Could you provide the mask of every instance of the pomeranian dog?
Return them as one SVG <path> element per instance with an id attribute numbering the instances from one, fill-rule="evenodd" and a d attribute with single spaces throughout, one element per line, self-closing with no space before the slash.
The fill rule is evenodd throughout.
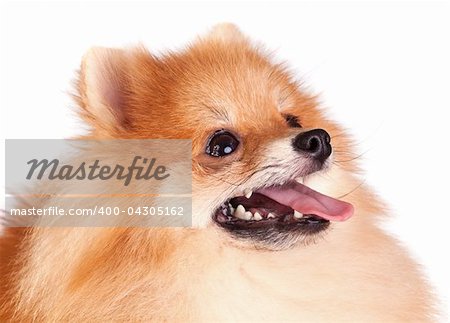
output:
<path id="1" fill-rule="evenodd" d="M 361 181 L 351 139 L 340 126 L 326 118 L 314 96 L 307 94 L 286 70 L 283 64 L 274 63 L 261 47 L 254 44 L 233 25 L 221 24 L 183 50 L 162 55 L 152 55 L 143 48 L 123 49 L 92 48 L 84 57 L 77 84 L 77 101 L 81 116 L 93 129 L 86 138 L 167 139 L 186 138 L 192 140 L 192 194 L 193 226 L 188 228 L 7 228 L 1 239 L 1 319 L 8 321 L 83 321 L 256 322 L 260 321 L 337 322 L 425 322 L 433 320 L 433 297 L 417 265 L 395 239 L 385 233 L 376 225 L 388 215 L 384 205 Z"/>

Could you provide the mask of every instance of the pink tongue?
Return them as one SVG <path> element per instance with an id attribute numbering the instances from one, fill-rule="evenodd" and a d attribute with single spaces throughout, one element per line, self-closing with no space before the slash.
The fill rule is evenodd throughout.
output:
<path id="1" fill-rule="evenodd" d="M 288 188 L 284 187 L 268 188 L 257 191 L 260 193 L 282 204 L 289 206 L 293 209 L 303 214 L 313 214 L 328 220 L 335 221 L 345 221 L 353 215 L 353 206 L 349 203 L 338 200 L 315 191 L 300 183 L 298 183 Z"/>

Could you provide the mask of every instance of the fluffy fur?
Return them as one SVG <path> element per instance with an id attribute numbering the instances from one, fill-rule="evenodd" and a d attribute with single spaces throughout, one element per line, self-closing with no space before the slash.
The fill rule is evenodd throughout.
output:
<path id="1" fill-rule="evenodd" d="M 384 205 L 357 176 L 358 170 L 351 140 L 339 126 L 326 118 L 313 97 L 304 92 L 282 65 L 273 63 L 265 52 L 253 44 L 233 25 L 221 25 L 180 52 L 156 56 L 141 48 L 123 50 L 98 48 L 92 50 L 84 57 L 77 85 L 78 93 L 76 98 L 82 118 L 93 128 L 88 138 L 191 138 L 193 142 L 193 198 L 194 228 L 169 228 L 8 228 L 1 239 L 1 319 L 16 321 L 214 321 L 395 322 L 426 322 L 432 319 L 432 297 L 418 267 L 396 240 L 381 231 L 375 224 L 389 214 Z M 281 177 L 293 166 L 282 143 L 298 131 L 287 126 L 282 113 L 297 115 L 304 129 L 323 128 L 331 134 L 334 160 L 327 171 L 307 177 L 307 185 L 320 191 L 353 203 L 356 213 L 348 222 L 335 224 L 323 234 L 310 241 L 276 251 L 257 248 L 250 241 L 237 241 L 210 219 L 214 206 L 243 188 L 232 184 L 245 180 L 252 186 L 271 179 L 264 177 L 255 178 L 251 174 L 268 162 L 267 156 L 276 156 L 284 166 L 278 170 Z M 244 149 L 225 162 L 208 159 L 203 151 L 210 132 L 223 127 L 233 129 L 244 141 Z"/>

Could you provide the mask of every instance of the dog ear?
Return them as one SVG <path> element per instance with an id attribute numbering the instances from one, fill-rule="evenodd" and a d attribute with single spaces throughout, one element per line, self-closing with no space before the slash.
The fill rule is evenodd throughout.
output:
<path id="1" fill-rule="evenodd" d="M 128 63 L 127 56 L 130 55 L 126 50 L 106 48 L 92 48 L 87 52 L 83 58 L 77 84 L 78 95 L 76 98 L 81 109 L 81 115 L 83 119 L 93 126 L 95 131 L 100 132 L 105 131 L 109 133 L 113 131 L 117 132 L 127 127 L 127 115 L 126 107 L 130 86 L 128 78 Z"/>
<path id="2" fill-rule="evenodd" d="M 248 39 L 246 37 L 235 24 L 229 23 L 221 23 L 214 26 L 213 27 L 206 37 L 207 40 L 218 41 L 226 43 L 231 42 L 244 42 Z"/>

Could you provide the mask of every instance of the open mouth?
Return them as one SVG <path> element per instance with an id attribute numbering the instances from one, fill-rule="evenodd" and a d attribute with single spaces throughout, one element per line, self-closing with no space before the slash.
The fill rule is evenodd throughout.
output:
<path id="1" fill-rule="evenodd" d="M 222 204 L 217 210 L 214 217 L 216 222 L 224 228 L 234 232 L 244 231 L 248 233 L 252 231 L 257 232 L 264 230 L 274 230 L 282 232 L 298 231 L 304 234 L 312 234 L 326 229 L 332 221 L 345 221 L 353 215 L 353 206 L 346 202 L 341 201 L 315 191 L 303 184 L 295 182 L 290 182 L 284 185 L 261 188 L 255 191 L 246 191 L 245 195 L 233 197 Z"/>

